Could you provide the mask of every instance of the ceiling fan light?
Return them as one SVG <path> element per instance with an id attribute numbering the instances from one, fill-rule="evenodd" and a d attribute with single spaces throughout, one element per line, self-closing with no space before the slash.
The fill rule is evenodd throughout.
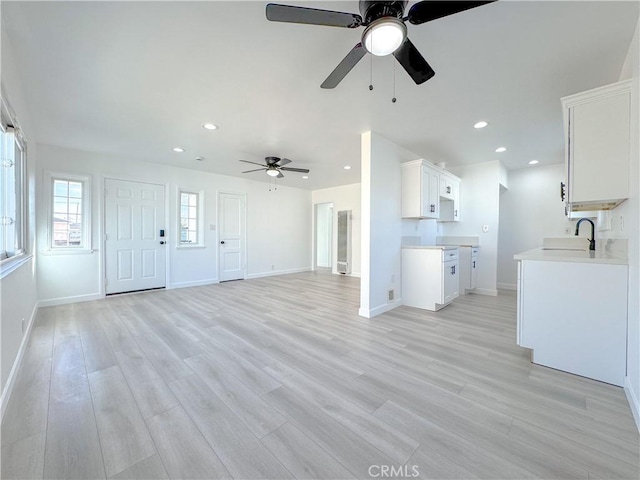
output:
<path id="1" fill-rule="evenodd" d="M 272 177 L 276 177 L 281 173 L 276 169 L 269 169 L 266 171 L 267 175 L 268 175 Z"/>
<path id="2" fill-rule="evenodd" d="M 405 40 L 407 32 L 406 27 L 402 21 L 396 18 L 390 17 L 385 17 L 371 23 L 365 30 L 363 34 L 362 43 L 367 51 L 372 54 L 378 56 L 385 56 L 393 53 L 400 47 Z"/>

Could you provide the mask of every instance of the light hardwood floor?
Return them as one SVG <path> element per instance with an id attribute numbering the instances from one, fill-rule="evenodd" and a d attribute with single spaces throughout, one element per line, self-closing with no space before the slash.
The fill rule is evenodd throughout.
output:
<path id="1" fill-rule="evenodd" d="M 558 478 L 639 478 L 639 438 L 622 389 L 531 364 L 528 351 L 515 346 L 515 296 L 508 294 L 492 297 L 468 294 L 436 314 L 403 306 L 369 321 L 358 316 L 359 279 L 322 274 L 305 273 L 201 287 L 118 296 L 99 301 L 40 309 L 2 428 L 2 478 L 147 479 L 165 478 L 312 479 L 380 478 L 381 466 L 405 467 L 409 477 L 417 470 L 422 478 Z"/>

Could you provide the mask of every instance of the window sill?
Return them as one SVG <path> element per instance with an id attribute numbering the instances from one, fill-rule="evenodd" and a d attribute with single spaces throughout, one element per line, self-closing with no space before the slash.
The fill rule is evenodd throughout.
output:
<path id="1" fill-rule="evenodd" d="M 22 266 L 27 263 L 32 259 L 33 255 L 26 254 L 17 255 L 17 256 L 4 259 L 0 264 L 0 279 L 5 277 Z"/>
<path id="2" fill-rule="evenodd" d="M 178 244 L 175 248 L 179 250 L 200 249 L 204 249 L 208 247 L 206 245 L 196 244 Z"/>
<path id="3" fill-rule="evenodd" d="M 88 254 L 92 254 L 97 251 L 94 249 L 89 249 L 80 248 L 76 249 L 49 249 L 40 251 L 41 254 L 49 256 L 49 255 L 53 256 L 58 255 L 75 255 Z"/>

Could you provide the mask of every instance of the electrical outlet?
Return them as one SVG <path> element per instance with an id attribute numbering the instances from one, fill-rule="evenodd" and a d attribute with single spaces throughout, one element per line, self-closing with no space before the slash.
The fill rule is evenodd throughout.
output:
<path id="1" fill-rule="evenodd" d="M 388 301 L 393 301 L 394 299 L 394 290 L 392 289 L 388 291 Z"/>

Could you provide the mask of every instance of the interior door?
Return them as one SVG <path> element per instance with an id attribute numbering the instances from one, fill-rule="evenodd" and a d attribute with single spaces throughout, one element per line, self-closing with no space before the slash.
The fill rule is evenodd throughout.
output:
<path id="1" fill-rule="evenodd" d="M 245 207 L 246 204 L 244 195 L 240 194 L 219 193 L 218 197 L 219 219 L 219 281 L 226 281 L 244 279 L 245 269 L 245 220 L 246 216 Z"/>
<path id="2" fill-rule="evenodd" d="M 106 293 L 110 294 L 165 287 L 166 278 L 165 269 L 166 260 L 165 251 L 165 236 L 161 236 L 165 230 L 165 213 L 164 186 L 146 183 L 109 179 L 105 180 L 105 243 Z"/>

